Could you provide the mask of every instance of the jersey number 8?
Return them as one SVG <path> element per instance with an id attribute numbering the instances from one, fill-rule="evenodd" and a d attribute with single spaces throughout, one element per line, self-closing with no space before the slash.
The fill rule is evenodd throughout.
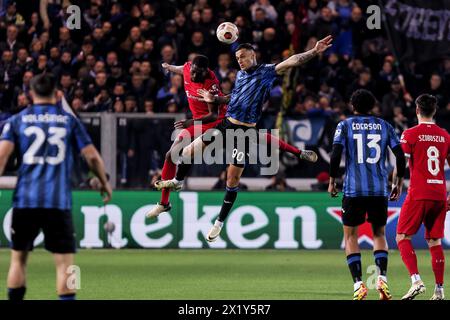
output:
<path id="1" fill-rule="evenodd" d="M 428 171 L 434 176 L 437 176 L 440 170 L 439 165 L 440 164 L 439 159 L 439 150 L 434 146 L 430 146 L 427 150 L 427 155 L 428 159 L 427 163 L 428 167 Z"/>

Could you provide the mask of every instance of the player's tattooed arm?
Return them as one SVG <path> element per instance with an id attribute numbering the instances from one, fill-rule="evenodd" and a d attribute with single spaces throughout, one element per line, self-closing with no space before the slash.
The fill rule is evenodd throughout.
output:
<path id="1" fill-rule="evenodd" d="M 282 62 L 276 65 L 275 70 L 278 74 L 280 74 L 291 68 L 300 66 L 306 63 L 315 57 L 319 54 L 322 53 L 331 47 L 332 39 L 333 41 L 331 34 L 317 42 L 314 48 L 303 53 L 293 55 Z"/>
<path id="2" fill-rule="evenodd" d="M 183 75 L 183 68 L 184 66 L 180 65 L 182 66 L 171 65 L 167 63 L 162 63 L 162 65 L 161 65 L 163 69 L 168 71 L 172 73 Z"/>
<path id="3" fill-rule="evenodd" d="M 203 89 L 199 89 L 197 92 L 197 93 L 201 98 L 201 100 L 207 103 L 222 104 L 226 104 L 230 101 L 231 97 L 231 94 L 224 96 L 213 95 L 212 93 L 207 90 Z"/>
<path id="4" fill-rule="evenodd" d="M 4 141 L 0 141 L 0 177 L 3 173 L 7 163 L 10 156 L 14 150 L 14 145 L 13 143 L 9 141 L 3 140 Z"/>

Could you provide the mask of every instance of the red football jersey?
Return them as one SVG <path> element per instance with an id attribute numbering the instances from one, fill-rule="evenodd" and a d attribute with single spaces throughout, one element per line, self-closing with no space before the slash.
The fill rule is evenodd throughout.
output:
<path id="1" fill-rule="evenodd" d="M 401 138 L 401 144 L 406 156 L 409 156 L 410 176 L 409 196 L 414 200 L 439 200 L 441 201 L 446 199 L 446 185 L 444 168 L 445 162 L 450 154 L 450 136 L 447 131 L 433 123 L 425 122 L 404 131 Z"/>
<path id="2" fill-rule="evenodd" d="M 209 113 L 209 111 L 207 103 L 200 101 L 200 97 L 197 93 L 197 90 L 202 89 L 207 90 L 213 94 L 221 96 L 223 95 L 220 89 L 220 84 L 213 71 L 208 68 L 208 75 L 203 83 L 196 83 L 191 81 L 190 73 L 191 61 L 184 64 L 183 73 L 185 90 L 188 100 L 190 109 L 193 115 L 193 119 L 197 119 L 202 117 Z M 224 118 L 226 111 L 226 105 L 220 105 L 218 112 L 218 119 Z"/>

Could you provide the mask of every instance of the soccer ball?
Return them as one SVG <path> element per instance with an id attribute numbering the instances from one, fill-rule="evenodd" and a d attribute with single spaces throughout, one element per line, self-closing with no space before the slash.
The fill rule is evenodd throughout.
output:
<path id="1" fill-rule="evenodd" d="M 239 35 L 239 31 L 236 25 L 230 22 L 224 22 L 217 27 L 216 33 L 218 40 L 222 42 L 227 44 L 231 44 L 237 40 Z"/>

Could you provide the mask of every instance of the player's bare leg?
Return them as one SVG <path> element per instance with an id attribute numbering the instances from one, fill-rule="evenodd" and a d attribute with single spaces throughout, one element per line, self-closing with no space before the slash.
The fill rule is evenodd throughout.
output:
<path id="1" fill-rule="evenodd" d="M 315 163 L 318 159 L 317 153 L 311 150 L 301 150 L 289 144 L 283 140 L 276 136 L 268 133 L 264 133 L 266 134 L 261 134 L 262 140 L 268 144 L 277 144 L 280 149 L 281 150 L 292 154 L 299 158 L 301 160 L 303 160 Z"/>
<path id="2" fill-rule="evenodd" d="M 399 250 L 403 261 L 409 272 L 411 279 L 412 284 L 410 288 L 406 294 L 402 298 L 402 300 L 410 300 L 414 299 L 418 295 L 424 293 L 426 289 L 424 284 L 420 277 L 417 264 L 417 258 L 413 247 L 411 241 L 411 236 L 403 234 L 397 234 L 396 239 Z"/>
<path id="3" fill-rule="evenodd" d="M 28 254 L 28 251 L 21 251 L 11 250 L 11 259 L 10 266 L 7 279 L 8 295 L 9 300 L 23 300 L 26 290 L 26 270 Z"/>
<path id="4" fill-rule="evenodd" d="M 205 147 L 206 146 L 202 139 L 202 135 L 201 137 L 196 138 L 193 142 L 184 148 L 182 153 L 181 162 L 177 166 L 177 172 L 174 179 L 166 180 L 162 180 L 158 182 L 155 186 L 158 190 L 165 188 L 172 190 L 179 191 L 182 187 L 186 176 L 189 170 L 191 165 L 190 163 L 196 154 L 202 155 Z"/>
<path id="5" fill-rule="evenodd" d="M 76 288 L 74 281 L 78 280 L 73 277 L 77 275 L 73 275 L 68 268 L 74 264 L 74 254 L 53 254 L 55 264 L 56 268 L 56 287 L 57 293 L 61 300 L 75 300 Z"/>
<path id="6" fill-rule="evenodd" d="M 435 276 L 435 287 L 433 295 L 430 300 L 444 300 L 445 297 L 443 284 L 444 276 L 445 262 L 445 258 L 441 243 L 441 239 L 427 239 L 427 241 L 431 255 L 431 259 L 432 269 Z"/>
<path id="7" fill-rule="evenodd" d="M 220 212 L 218 217 L 213 226 L 208 233 L 206 239 L 207 241 L 212 242 L 216 240 L 219 236 L 224 222 L 230 211 L 237 197 L 237 194 L 239 187 L 240 178 L 244 169 L 244 167 L 234 165 L 230 164 L 227 169 L 227 183 L 226 192 Z"/>
<path id="8" fill-rule="evenodd" d="M 346 255 L 347 259 L 347 263 L 351 273 L 354 283 L 354 289 L 353 300 L 363 300 L 366 298 L 368 290 L 362 280 L 362 270 L 361 257 L 360 250 L 358 242 L 358 226 L 345 226 L 344 224 L 343 228 L 344 232 L 345 250 Z"/>
<path id="9" fill-rule="evenodd" d="M 380 273 L 377 280 L 377 290 L 380 296 L 380 300 L 388 300 L 392 299 L 389 288 L 387 282 L 388 251 L 388 247 L 385 234 L 385 226 L 376 226 L 372 225 L 374 244 L 373 252 L 376 264 Z"/>

